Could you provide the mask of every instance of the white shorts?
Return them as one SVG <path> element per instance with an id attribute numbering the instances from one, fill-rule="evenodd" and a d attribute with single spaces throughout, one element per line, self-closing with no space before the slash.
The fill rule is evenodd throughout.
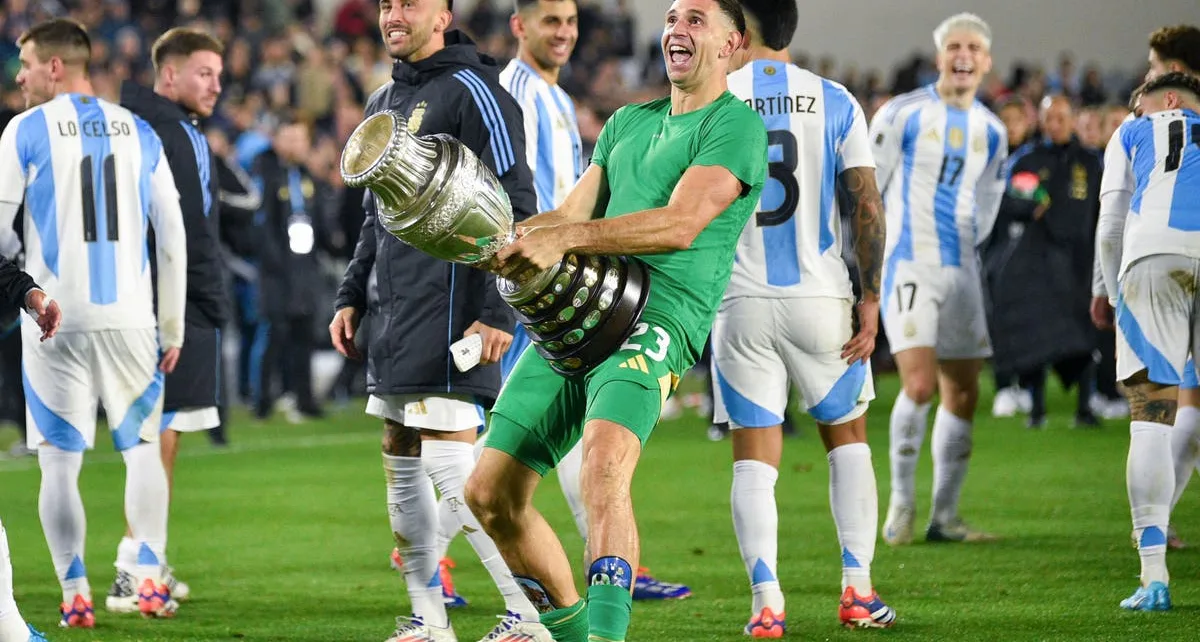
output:
<path id="1" fill-rule="evenodd" d="M 1150 381 L 1165 385 L 1179 385 L 1185 382 L 1185 371 L 1193 346 L 1200 347 L 1200 294 L 1196 293 L 1200 280 L 1200 260 L 1176 255 L 1155 255 L 1138 260 L 1127 268 L 1120 281 L 1116 310 L 1117 340 L 1117 380 L 1123 381 L 1146 369 Z"/>
<path id="2" fill-rule="evenodd" d="M 366 409 L 367 414 L 378 418 L 390 420 L 411 428 L 423 429 L 447 432 L 458 432 L 466 430 L 477 429 L 484 424 L 484 410 L 471 396 L 454 394 L 437 395 L 419 394 L 369 396 Z"/>
<path id="3" fill-rule="evenodd" d="M 191 408 L 174 411 L 164 411 L 162 419 L 162 430 L 172 430 L 178 432 L 198 432 L 214 428 L 220 425 L 220 416 L 217 406 L 199 408 Z"/>
<path id="4" fill-rule="evenodd" d="M 163 399 L 163 375 L 158 369 L 159 348 L 156 329 L 118 330 L 61 333 L 42 343 L 36 323 L 23 323 L 23 359 L 22 365 L 27 417 L 27 445 L 33 449 L 46 442 L 65 451 L 80 452 L 94 448 L 98 401 L 102 403 L 116 449 L 123 452 L 141 442 L 156 442 L 160 431 Z"/>
<path id="5" fill-rule="evenodd" d="M 730 422 L 731 428 L 769 427 L 780 424 L 786 411 L 790 381 L 794 382 L 802 397 L 802 404 L 816 421 L 828 425 L 838 425 L 862 416 L 875 395 L 870 365 L 857 362 L 851 366 L 841 356 L 843 346 L 852 336 L 852 304 L 849 300 L 830 298 L 773 299 L 740 297 L 725 301 L 718 312 L 712 334 L 714 388 L 714 423 Z"/>
<path id="6" fill-rule="evenodd" d="M 976 266 L 958 267 L 919 264 L 909 261 L 899 260 L 890 264 L 885 279 L 882 306 L 882 318 L 891 353 L 895 354 L 913 348 L 934 348 L 939 359 L 985 359 L 993 355 L 987 328 L 981 279 Z"/>

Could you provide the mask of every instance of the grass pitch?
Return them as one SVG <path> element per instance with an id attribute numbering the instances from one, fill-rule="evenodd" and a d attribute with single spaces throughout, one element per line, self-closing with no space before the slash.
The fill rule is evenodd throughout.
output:
<path id="1" fill-rule="evenodd" d="M 191 584 L 193 597 L 172 621 L 149 621 L 102 611 L 122 530 L 123 466 L 106 442 L 88 456 L 81 482 L 89 520 L 87 562 L 97 606 L 97 628 L 91 631 L 57 629 L 59 593 L 37 516 L 38 473 L 35 459 L 0 462 L 0 512 L 11 544 L 17 599 L 25 617 L 56 641 L 377 641 L 389 637 L 393 616 L 410 612 L 400 577 L 387 566 L 390 543 L 376 421 L 362 415 L 358 404 L 323 421 L 297 426 L 240 420 L 231 428 L 232 448 L 213 451 L 202 436 L 186 438 L 178 466 L 169 555 L 179 577 Z M 971 524 L 1004 536 L 1000 542 L 967 545 L 918 543 L 898 550 L 879 543 L 873 566 L 875 585 L 900 616 L 894 630 L 844 632 L 836 620 L 841 558 L 829 510 L 826 457 L 808 417 L 798 417 L 802 435 L 788 441 L 777 490 L 780 513 L 779 575 L 788 599 L 789 639 L 816 640 L 877 637 L 888 640 L 1192 640 L 1200 638 L 1200 486 L 1182 501 L 1174 520 L 1183 536 L 1197 547 L 1169 555 L 1175 611 L 1162 614 L 1127 614 L 1116 605 L 1137 586 L 1138 560 L 1128 538 L 1131 529 L 1124 479 L 1128 423 L 1112 422 L 1093 432 L 1069 429 L 1070 401 L 1052 391 L 1052 416 L 1045 431 L 1027 431 L 1022 419 L 992 420 L 989 396 L 981 401 L 971 471 L 962 499 L 963 515 Z M 689 583 L 695 596 L 679 603 L 635 603 L 630 642 L 739 641 L 750 610 L 749 588 L 732 529 L 729 505 L 731 473 L 729 442 L 709 443 L 704 420 L 691 416 L 661 425 L 650 442 L 635 482 L 635 499 L 646 564 L 663 579 Z M 459 640 L 476 641 L 493 626 L 504 605 L 466 542 L 460 537 L 450 551 L 458 564 L 454 579 L 471 606 L 451 613 Z M 886 375 L 878 380 L 879 401 L 872 409 L 870 427 L 882 514 L 888 497 L 887 417 L 898 383 Z M 546 479 L 538 503 L 562 537 L 573 560 L 580 559 L 581 545 L 555 480 Z M 918 525 L 927 519 L 931 470 L 927 444 L 919 473 Z"/>

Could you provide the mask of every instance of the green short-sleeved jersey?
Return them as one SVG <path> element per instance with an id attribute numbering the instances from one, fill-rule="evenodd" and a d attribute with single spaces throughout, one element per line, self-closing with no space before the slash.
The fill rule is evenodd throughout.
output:
<path id="1" fill-rule="evenodd" d="M 708 106 L 685 114 L 672 116 L 670 98 L 622 107 L 607 121 L 597 141 L 591 162 L 603 168 L 610 195 L 603 215 L 608 218 L 666 206 L 682 174 L 691 166 L 722 166 L 743 183 L 742 194 L 701 232 L 688 250 L 637 257 L 648 265 L 652 284 L 646 310 L 676 323 L 688 345 L 691 365 L 699 358 L 730 277 L 736 246 L 749 216 L 754 212 L 765 179 L 767 163 L 767 135 L 758 114 L 727 91 Z"/>

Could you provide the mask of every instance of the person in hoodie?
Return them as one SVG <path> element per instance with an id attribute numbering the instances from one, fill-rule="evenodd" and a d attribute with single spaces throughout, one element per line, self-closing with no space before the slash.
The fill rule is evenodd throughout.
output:
<path id="1" fill-rule="evenodd" d="M 1021 386 L 1031 391 L 1032 403 L 1028 424 L 1030 428 L 1043 428 L 1047 414 L 1045 394 L 1046 370 L 1053 367 L 1066 387 L 1077 385 L 1076 427 L 1094 427 L 1099 423 L 1089 404 L 1094 372 L 1092 353 L 1097 341 L 1088 315 L 1095 223 L 1098 213 L 1102 167 L 1100 154 L 1083 146 L 1074 133 L 1075 112 L 1066 96 L 1046 98 L 1040 109 L 1041 138 L 1025 144 L 1011 156 L 1008 187 L 1001 203 L 999 220 L 1007 220 L 1007 243 L 989 256 L 987 271 L 991 280 L 988 325 L 994 349 L 994 368 L 1018 374 Z"/>
<path id="2" fill-rule="evenodd" d="M 173 473 L 181 433 L 208 430 L 219 426 L 220 352 L 220 329 L 228 320 L 228 301 L 224 287 L 219 240 L 218 185 L 211 149 L 198 126 L 200 119 L 210 116 L 220 95 L 223 45 L 210 35 L 194 29 L 178 28 L 165 32 L 152 46 L 151 57 L 156 74 L 153 90 L 127 81 L 121 88 L 121 104 L 148 123 L 163 142 L 164 153 L 174 176 L 183 215 L 187 248 L 187 282 L 185 320 L 185 339 L 176 369 L 165 379 L 161 448 L 169 486 L 173 488 Z M 138 547 L 127 531 L 118 548 L 115 579 L 105 602 L 110 612 L 136 612 L 139 606 L 132 572 L 138 561 Z M 187 599 L 191 589 L 168 572 L 164 575 L 174 599 Z"/>
<path id="3" fill-rule="evenodd" d="M 360 357 L 354 338 L 368 304 L 368 276 L 375 269 L 379 302 L 371 314 L 368 348 L 368 414 L 384 420 L 383 459 L 387 482 L 389 515 L 411 601 L 413 618 L 401 618 L 393 640 L 438 642 L 456 639 L 448 621 L 439 580 L 436 486 L 505 598 L 507 613 L 487 639 L 551 641 L 550 633 L 539 623 L 539 616 L 463 499 L 464 485 L 475 463 L 473 445 L 484 411 L 497 397 L 501 379 L 499 362 L 512 341 L 513 312 L 498 294 L 494 276 L 484 271 L 436 259 L 388 234 L 376 221 L 374 196 L 367 192 L 363 228 L 337 297 L 330 332 L 333 344 L 345 357 Z M 497 62 L 481 54 L 472 40 L 450 26 L 454 16 L 449 0 L 380 0 L 379 25 L 388 52 L 395 61 L 391 80 L 368 99 L 367 116 L 388 108 L 406 116 L 409 128 L 415 135 L 447 134 L 462 142 L 498 177 L 519 221 L 535 213 L 537 202 L 526 158 L 523 116 L 517 103 L 500 83 Z M 482 334 L 483 346 L 480 366 L 460 373 L 451 363 L 450 345 L 467 335 Z"/>

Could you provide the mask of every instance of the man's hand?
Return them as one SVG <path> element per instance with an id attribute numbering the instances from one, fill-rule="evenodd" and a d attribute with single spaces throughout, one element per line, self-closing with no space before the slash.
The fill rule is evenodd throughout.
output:
<path id="1" fill-rule="evenodd" d="M 170 374 L 176 368 L 180 353 L 180 348 L 176 347 L 172 347 L 165 350 L 160 361 L 159 370 L 165 374 Z"/>
<path id="2" fill-rule="evenodd" d="M 1109 330 L 1113 329 L 1114 315 L 1114 311 L 1107 297 L 1094 297 L 1091 302 L 1090 311 L 1091 320 L 1095 327 L 1101 330 Z"/>
<path id="3" fill-rule="evenodd" d="M 858 332 L 843 347 L 842 357 L 852 364 L 857 361 L 868 362 L 875 349 L 875 343 L 878 330 L 880 304 L 878 300 L 863 300 L 855 308 L 858 324 Z"/>
<path id="4" fill-rule="evenodd" d="M 55 336 L 61 324 L 62 318 L 62 312 L 57 302 L 52 299 L 43 291 L 39 289 L 32 289 L 26 296 L 25 303 L 26 307 L 33 315 L 37 324 L 42 331 L 41 342 Z"/>
<path id="5" fill-rule="evenodd" d="M 479 321 L 475 321 L 464 333 L 464 337 L 470 336 L 474 334 L 480 334 L 482 339 L 482 351 L 480 361 L 480 365 L 487 365 L 499 362 L 512 343 L 513 336 L 508 332 L 490 327 Z"/>
<path id="6" fill-rule="evenodd" d="M 492 267 L 497 274 L 508 279 L 519 281 L 530 278 L 539 272 L 555 265 L 564 256 L 566 249 L 563 243 L 563 234 L 558 226 L 536 227 L 518 230 L 518 239 L 498 252 L 493 260 Z"/>
<path id="7" fill-rule="evenodd" d="M 354 340 L 360 320 L 360 314 L 356 307 L 346 307 L 337 311 L 329 327 L 332 344 L 339 353 L 345 357 L 357 360 L 363 358 L 355 344 Z"/>

